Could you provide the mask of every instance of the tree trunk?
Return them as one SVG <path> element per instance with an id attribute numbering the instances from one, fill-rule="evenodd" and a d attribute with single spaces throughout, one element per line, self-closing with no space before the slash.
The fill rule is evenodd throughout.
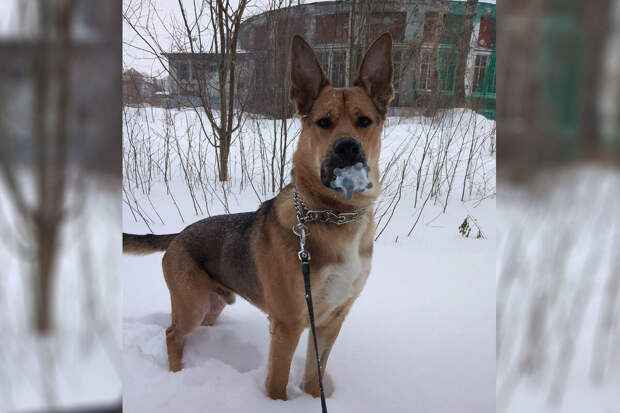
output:
<path id="1" fill-rule="evenodd" d="M 602 70 L 605 41 L 609 31 L 609 22 L 611 10 L 611 0 L 603 0 L 589 3 L 584 9 L 584 26 L 589 34 L 588 41 L 588 55 L 585 75 L 582 80 L 584 94 L 582 104 L 581 123 L 581 140 L 582 154 L 586 157 L 595 156 L 599 150 L 600 135 L 599 108 L 600 83 Z"/>
<path id="2" fill-rule="evenodd" d="M 54 275 L 54 269 L 56 250 L 56 224 L 41 222 L 37 224 L 37 263 L 34 276 L 35 280 L 34 313 L 34 323 L 35 331 L 40 335 L 45 335 L 51 332 L 53 328 L 53 304 L 52 299 Z"/>
<path id="3" fill-rule="evenodd" d="M 444 18 L 447 7 L 445 1 L 442 1 L 438 14 L 437 20 L 433 32 L 433 39 L 431 55 L 431 87 L 430 95 L 426 106 L 425 115 L 428 116 L 435 116 L 439 105 L 440 89 L 440 79 L 438 66 L 439 46 L 444 27 Z"/>
<path id="4" fill-rule="evenodd" d="M 465 78 L 467 63 L 467 59 L 470 49 L 471 36 L 473 31 L 473 17 L 479 0 L 467 0 L 466 9 L 462 32 L 457 44 L 457 65 L 455 75 L 455 106 L 460 107 L 465 106 L 466 101 L 465 84 Z"/>
<path id="5" fill-rule="evenodd" d="M 219 181 L 223 182 L 228 180 L 228 161 L 230 146 L 229 144 L 230 140 L 229 136 L 223 136 L 220 142 L 220 156 L 219 171 Z"/>
<path id="6" fill-rule="evenodd" d="M 349 54 L 348 65 L 347 80 L 348 84 L 345 86 L 351 87 L 355 81 L 356 71 L 357 67 L 354 67 L 356 60 L 355 35 L 354 30 L 355 32 L 356 5 L 356 0 L 352 0 L 351 5 L 351 9 L 349 23 Z"/>

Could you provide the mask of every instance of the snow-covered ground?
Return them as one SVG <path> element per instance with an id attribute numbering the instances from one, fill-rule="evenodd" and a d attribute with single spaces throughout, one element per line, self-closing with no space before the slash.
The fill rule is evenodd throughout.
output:
<path id="1" fill-rule="evenodd" d="M 388 171 L 384 181 L 385 195 L 377 205 L 377 217 L 387 211 L 382 222 L 386 221 L 395 202 L 394 216 L 376 243 L 371 273 L 365 288 L 347 319 L 328 362 L 329 389 L 333 390 L 327 400 L 329 412 L 495 412 L 495 158 L 492 152 L 495 123 L 465 110 L 447 112 L 438 125 L 423 118 L 389 119 L 383 142 L 382 169 Z M 216 326 L 199 328 L 185 339 L 184 369 L 176 374 L 168 371 L 164 329 L 170 324 L 169 295 L 161 273 L 161 254 L 123 257 L 124 309 L 123 408 L 128 412 L 316 412 L 321 404 L 299 389 L 307 340 L 303 336 L 293 361 L 287 401 L 272 401 L 264 393 L 269 337 L 267 316 L 241 299 L 225 309 Z M 263 194 L 257 131 L 267 140 L 273 129 L 268 119 L 249 124 L 231 152 L 231 182 L 227 201 L 215 182 L 211 164 L 202 173 L 211 181 L 206 191 L 196 183 L 197 170 L 189 172 L 196 201 L 192 201 L 187 176 L 180 167 L 168 177 L 168 194 L 162 172 L 166 125 L 174 124 L 181 150 L 169 157 L 176 166 L 191 158 L 211 163 L 211 150 L 196 148 L 200 135 L 191 111 L 129 110 L 124 114 L 134 128 L 126 126 L 123 230 L 134 233 L 163 233 L 179 231 L 192 222 L 210 214 L 255 210 L 260 202 L 272 194 Z M 431 177 L 414 208 L 416 173 L 422 162 L 422 177 L 432 175 L 434 160 L 442 159 L 440 148 L 447 148 L 438 197 L 428 198 Z M 467 216 L 480 227 L 485 238 L 463 237 L 457 230 Z M 463 203 L 460 199 L 472 136 L 478 149 L 472 163 Z M 254 180 L 240 188 L 241 173 L 237 170 L 242 163 L 256 169 L 249 176 Z M 154 159 L 150 176 L 147 167 L 136 174 L 134 167 L 148 159 Z M 398 178 L 408 158 L 408 166 L 398 203 Z M 423 161 L 421 153 L 427 136 L 432 150 Z M 455 166 L 454 189 L 449 195 L 446 188 Z M 292 137 L 300 126 L 296 120 L 290 125 Z M 421 217 L 410 237 L 406 236 L 421 212 Z M 144 182 L 138 187 L 128 181 L 136 177 Z M 194 141 L 190 148 L 186 143 L 188 133 Z M 241 139 L 246 150 L 238 150 Z M 444 198 L 449 198 L 444 214 Z M 127 141 L 132 129 L 133 140 Z"/>
<path id="2" fill-rule="evenodd" d="M 620 241 L 620 171 L 593 165 L 585 165 L 541 174 L 526 188 L 513 186 L 501 181 L 497 207 L 498 229 L 497 274 L 498 278 L 497 299 L 497 402 L 498 412 L 519 413 L 523 412 L 604 413 L 620 412 L 620 332 L 617 320 L 620 277 L 620 259 L 618 252 Z"/>

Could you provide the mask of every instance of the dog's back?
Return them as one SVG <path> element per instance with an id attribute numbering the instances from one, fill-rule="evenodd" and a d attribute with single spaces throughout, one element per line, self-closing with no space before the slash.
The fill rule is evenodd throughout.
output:
<path id="1" fill-rule="evenodd" d="M 251 237 L 257 221 L 262 218 L 261 208 L 256 212 L 251 212 L 214 216 L 194 223 L 181 232 L 175 241 L 181 244 L 191 257 L 210 277 L 251 302 L 255 302 L 260 299 L 260 287 L 255 263 L 251 249 Z"/>
<path id="2" fill-rule="evenodd" d="M 123 252 L 138 255 L 143 255 L 167 250 L 173 242 L 181 246 L 188 254 L 198 267 L 205 271 L 212 279 L 257 305 L 262 301 L 262 294 L 252 247 L 252 235 L 255 228 L 262 228 L 266 220 L 272 218 L 274 199 L 262 203 L 258 211 L 214 216 L 193 223 L 177 234 L 157 235 L 153 234 L 137 235 L 123 233 Z"/>

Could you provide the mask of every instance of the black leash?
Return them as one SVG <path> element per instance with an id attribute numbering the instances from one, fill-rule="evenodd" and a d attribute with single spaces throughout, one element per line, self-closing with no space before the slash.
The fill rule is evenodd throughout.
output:
<path id="1" fill-rule="evenodd" d="M 313 304 L 312 300 L 310 280 L 310 267 L 309 262 L 310 256 L 308 252 L 304 249 L 299 255 L 301 262 L 301 266 L 305 287 L 305 296 L 309 315 L 311 330 L 316 358 L 317 360 L 317 367 L 321 402 L 322 412 L 327 413 L 326 401 L 325 398 L 322 378 L 320 358 L 318 348 L 316 333 Z"/>
<path id="2" fill-rule="evenodd" d="M 294 188 L 293 193 L 294 204 L 296 212 L 297 223 L 293 228 L 293 233 L 300 238 L 300 248 L 298 255 L 301 262 L 301 267 L 305 288 L 305 296 L 309 314 L 310 324 L 317 364 L 317 368 L 320 391 L 322 413 L 327 413 L 321 370 L 321 364 L 317 341 L 310 280 L 310 266 L 309 262 L 311 258 L 309 251 L 306 250 L 306 243 L 307 229 L 305 224 L 309 222 L 321 222 L 331 224 L 341 225 L 356 221 L 366 210 L 362 209 L 346 213 L 337 213 L 331 210 L 310 210 L 301 197 L 298 192 Z"/>

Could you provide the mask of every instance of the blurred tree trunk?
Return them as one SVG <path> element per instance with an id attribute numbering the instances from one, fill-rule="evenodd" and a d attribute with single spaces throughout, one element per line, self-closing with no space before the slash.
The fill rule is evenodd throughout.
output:
<path id="1" fill-rule="evenodd" d="M 439 47 L 444 29 L 444 20 L 447 10 L 447 4 L 446 0 L 441 0 L 441 2 L 437 16 L 437 19 L 434 24 L 431 54 L 430 61 L 431 66 L 430 69 L 431 72 L 430 77 L 430 87 L 431 91 L 429 97 L 426 107 L 425 114 L 427 116 L 434 116 L 438 109 L 441 85 L 440 84 L 440 77 L 438 65 L 439 51 Z"/>
<path id="2" fill-rule="evenodd" d="M 38 3 L 41 32 L 34 46 L 31 70 L 34 94 L 32 113 L 33 120 L 34 148 L 32 168 L 35 193 L 34 205 L 29 205 L 10 156 L 10 144 L 0 141 L 0 174 L 7 185 L 15 209 L 22 220 L 28 238 L 32 240 L 35 260 L 32 270 L 32 291 L 33 329 L 42 336 L 53 331 L 53 303 L 52 298 L 59 245 L 59 235 L 65 215 L 64 206 L 66 192 L 67 154 L 68 150 L 67 127 L 70 98 L 70 24 L 75 2 L 71 0 Z M 46 40 L 55 36 L 59 39 L 52 45 Z M 51 66 L 53 75 L 50 80 L 48 70 Z M 54 128 L 49 124 L 54 120 Z M 56 93 L 51 93 L 53 86 Z"/>
<path id="3" fill-rule="evenodd" d="M 351 0 L 351 10 L 349 20 L 349 48 L 347 82 L 345 86 L 349 87 L 353 85 L 355 80 L 356 74 L 356 67 L 355 67 L 357 59 L 356 58 L 355 31 L 356 7 L 357 3 L 356 0 Z"/>
<path id="4" fill-rule="evenodd" d="M 290 103 L 288 94 L 290 83 L 290 77 L 286 73 L 282 78 L 280 92 L 281 111 L 280 116 L 281 121 L 280 128 L 279 154 L 280 158 L 279 183 L 280 192 L 284 186 L 285 176 L 285 167 L 287 155 L 288 139 L 288 125 L 289 107 Z M 284 13 L 284 22 L 279 23 L 286 25 L 283 31 L 289 37 L 292 30 L 290 16 L 290 12 L 292 4 L 292 0 L 287 0 L 284 4 L 286 8 L 286 13 Z M 277 54 L 282 60 L 279 65 L 274 67 L 288 67 L 288 61 L 290 57 L 288 52 L 290 45 L 286 43 L 283 47 L 284 52 Z"/>
<path id="5" fill-rule="evenodd" d="M 455 77 L 455 106 L 460 107 L 464 106 L 466 103 L 465 84 L 465 78 L 467 63 L 467 58 L 469 54 L 471 38 L 473 30 L 473 20 L 478 2 L 478 0 L 467 0 L 466 9 L 461 36 L 459 37 L 457 45 L 457 63 Z"/>
<path id="6" fill-rule="evenodd" d="M 583 96 L 581 119 L 581 140 L 582 152 L 585 157 L 595 156 L 598 152 L 600 139 L 600 130 L 599 107 L 602 72 L 605 45 L 605 41 L 609 35 L 611 8 L 612 4 L 611 0 L 601 0 L 593 2 L 589 2 L 584 6 L 582 15 L 584 31 L 588 34 L 588 55 L 585 75 L 582 80 Z"/>
<path id="7" fill-rule="evenodd" d="M 38 203 L 34 218 L 36 233 L 37 255 L 36 276 L 38 286 L 35 303 L 36 330 L 41 334 L 46 334 L 52 330 L 53 303 L 51 299 L 53 290 L 59 242 L 59 233 L 64 217 L 64 204 L 66 189 L 67 145 L 67 130 L 69 99 L 69 65 L 71 41 L 70 36 L 70 27 L 71 15 L 75 4 L 73 0 L 65 0 L 61 5 L 58 18 L 59 46 L 53 56 L 54 73 L 58 91 L 56 106 L 57 112 L 53 143 L 50 147 L 50 140 L 44 129 L 47 115 L 47 91 L 45 65 L 36 67 L 37 75 L 37 89 L 40 93 L 36 105 L 37 139 L 37 159 Z M 41 49 L 48 47 L 42 43 L 39 52 L 44 53 Z M 44 7 L 49 7 L 50 3 L 46 3 Z M 47 167 L 51 163 L 52 168 Z"/>

